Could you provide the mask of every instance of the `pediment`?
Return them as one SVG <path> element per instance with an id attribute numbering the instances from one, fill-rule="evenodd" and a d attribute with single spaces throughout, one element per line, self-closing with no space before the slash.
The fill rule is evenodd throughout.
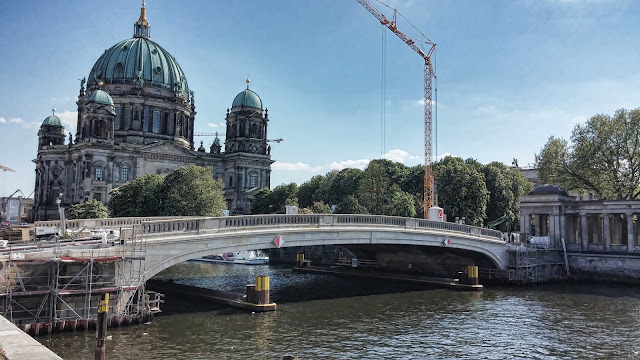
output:
<path id="1" fill-rule="evenodd" d="M 141 152 L 161 155 L 165 155 L 186 156 L 195 157 L 193 152 L 183 147 L 179 146 L 174 143 L 170 141 L 164 141 L 144 146 L 139 149 Z"/>

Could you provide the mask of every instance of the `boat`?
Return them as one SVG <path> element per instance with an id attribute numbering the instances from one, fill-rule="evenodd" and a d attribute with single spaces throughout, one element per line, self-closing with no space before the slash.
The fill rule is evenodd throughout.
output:
<path id="1" fill-rule="evenodd" d="M 192 259 L 192 261 L 209 262 L 217 263 L 238 264 L 254 265 L 269 264 L 269 257 L 263 252 L 259 250 L 251 250 L 249 251 L 232 252 L 212 255 L 205 256 L 201 258 L 196 259 Z"/>

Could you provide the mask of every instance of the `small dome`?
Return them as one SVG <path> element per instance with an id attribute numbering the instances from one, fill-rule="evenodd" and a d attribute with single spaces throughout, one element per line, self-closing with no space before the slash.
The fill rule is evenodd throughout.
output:
<path id="1" fill-rule="evenodd" d="M 100 104 L 114 106 L 114 103 L 111 97 L 108 93 L 104 91 L 99 89 L 92 93 L 88 99 L 88 101 L 92 101 Z"/>
<path id="2" fill-rule="evenodd" d="M 253 91 L 249 89 L 245 89 L 236 96 L 232 104 L 232 108 L 235 107 L 251 107 L 255 108 L 262 109 L 262 102 L 259 96 Z"/>
<path id="3" fill-rule="evenodd" d="M 52 114 L 43 120 L 42 125 L 54 126 L 58 126 L 63 127 L 61 120 L 56 116 Z"/>
<path id="4" fill-rule="evenodd" d="M 549 184 L 542 184 L 537 186 L 528 194 L 531 195 L 557 195 L 568 196 L 567 192 L 555 185 Z"/>

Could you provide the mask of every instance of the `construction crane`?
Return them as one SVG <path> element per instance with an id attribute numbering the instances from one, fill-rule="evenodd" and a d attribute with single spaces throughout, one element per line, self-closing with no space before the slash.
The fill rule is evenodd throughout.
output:
<path id="1" fill-rule="evenodd" d="M 397 16 L 399 13 L 396 9 L 380 1 L 376 0 L 379 3 L 393 10 L 393 19 L 389 20 L 367 0 L 356 0 L 366 9 L 379 20 L 382 25 L 386 27 L 398 37 L 414 51 L 424 60 L 424 163 L 425 167 L 424 180 L 424 199 L 423 206 L 425 219 L 428 219 L 428 211 L 434 204 L 434 177 L 432 167 L 432 80 L 436 78 L 431 59 L 434 54 L 436 44 L 431 41 L 414 26 L 409 23 L 424 39 L 410 37 L 406 35 L 397 28 Z M 428 48 L 425 52 L 417 43 Z"/>
<path id="2" fill-rule="evenodd" d="M 216 137 L 220 136 L 224 136 L 227 134 L 223 133 L 214 132 L 216 133 L 214 133 L 200 132 L 196 132 L 195 131 L 194 136 L 216 136 Z M 266 142 L 274 142 L 279 143 L 285 140 L 281 139 L 283 138 L 280 138 L 276 139 L 267 139 Z"/>

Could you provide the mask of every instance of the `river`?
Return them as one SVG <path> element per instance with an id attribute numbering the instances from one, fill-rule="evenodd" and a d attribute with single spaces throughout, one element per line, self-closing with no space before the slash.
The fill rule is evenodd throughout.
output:
<path id="1" fill-rule="evenodd" d="M 290 268 L 274 266 L 250 266 L 188 262 L 170 268 L 156 277 L 202 287 L 240 292 L 259 275 L 270 275 L 272 299 L 278 303 L 277 312 L 251 314 L 196 300 L 167 295 L 162 315 L 156 317 L 151 324 L 110 329 L 111 340 L 107 344 L 107 359 L 282 359 L 283 355 L 295 355 L 301 359 L 640 359 L 640 292 L 637 287 L 600 284 L 555 284 L 530 287 L 486 287 L 483 292 L 461 292 L 399 283 L 293 273 Z M 37 339 L 65 359 L 93 359 L 95 331 L 44 335 Z"/>

